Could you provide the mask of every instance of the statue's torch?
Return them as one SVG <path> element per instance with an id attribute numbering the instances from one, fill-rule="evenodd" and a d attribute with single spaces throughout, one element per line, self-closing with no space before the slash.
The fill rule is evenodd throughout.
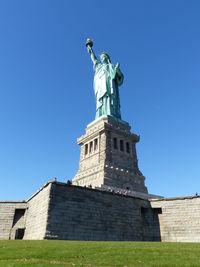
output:
<path id="1" fill-rule="evenodd" d="M 86 46 L 87 48 L 89 53 L 91 53 L 93 44 L 93 40 L 89 38 L 88 38 L 86 42 Z"/>

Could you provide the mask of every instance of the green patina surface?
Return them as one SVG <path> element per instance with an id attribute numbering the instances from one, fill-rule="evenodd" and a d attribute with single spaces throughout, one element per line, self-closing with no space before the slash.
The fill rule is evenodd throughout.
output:
<path id="1" fill-rule="evenodd" d="M 87 48 L 92 60 L 93 64 L 93 68 L 95 73 L 94 76 L 94 90 L 96 102 L 96 119 L 100 118 L 100 117 L 109 115 L 119 119 L 121 119 L 120 106 L 120 100 L 118 86 L 122 85 L 124 77 L 119 67 L 119 62 L 115 65 L 111 64 L 110 56 L 106 52 L 102 52 L 100 56 L 100 60 L 97 59 L 92 48 L 93 44 L 91 39 L 88 39 L 86 44 Z"/>
<path id="2" fill-rule="evenodd" d="M 131 266 L 140 267 L 149 266 L 147 267 L 178 266 L 184 267 L 189 266 L 200 266 L 200 243 L 181 243 L 133 242 L 95 242 L 73 241 L 0 241 L 0 266 L 5 267 L 38 266 L 42 267 L 51 266 L 86 266 L 90 267 L 99 266 Z"/>

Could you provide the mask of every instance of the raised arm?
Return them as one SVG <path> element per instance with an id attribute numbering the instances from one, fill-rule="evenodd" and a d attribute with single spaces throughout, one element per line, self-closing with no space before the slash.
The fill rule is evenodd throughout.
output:
<path id="1" fill-rule="evenodd" d="M 98 61 L 94 53 L 92 48 L 93 44 L 93 43 L 92 39 L 88 38 L 86 42 L 86 46 L 89 54 L 90 54 L 92 62 L 93 62 L 94 66 L 95 67 Z"/>
<path id="2" fill-rule="evenodd" d="M 98 60 L 97 59 L 95 55 L 91 46 L 87 46 L 88 51 L 89 55 L 90 53 L 91 59 L 94 65 L 96 64 Z"/>

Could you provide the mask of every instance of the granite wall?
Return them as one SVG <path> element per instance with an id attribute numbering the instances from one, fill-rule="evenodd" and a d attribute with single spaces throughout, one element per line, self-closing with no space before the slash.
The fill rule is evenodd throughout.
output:
<path id="1" fill-rule="evenodd" d="M 81 148 L 79 165 L 79 169 L 73 181 L 73 185 L 87 186 L 91 185 L 93 188 L 100 187 L 104 185 L 114 187 L 121 189 L 129 189 L 148 194 L 145 184 L 145 178 L 140 171 L 138 167 L 138 162 L 136 150 L 136 144 L 139 140 L 139 136 L 130 132 L 131 126 L 126 122 L 117 120 L 110 116 L 107 117 L 104 117 L 91 123 L 86 129 L 86 133 L 77 140 Z"/>
<path id="2" fill-rule="evenodd" d="M 159 221 L 161 236 L 161 241 L 172 242 L 200 242 L 200 196 L 195 196 L 193 197 L 173 198 L 157 200 L 152 200 L 151 203 L 152 208 L 160 208 L 161 212 L 159 215 Z"/>
<path id="3" fill-rule="evenodd" d="M 51 182 L 46 184 L 40 189 L 30 198 L 26 201 L 0 201 L 0 239 L 15 239 L 19 230 L 25 229 L 25 233 L 22 239 L 55 239 L 78 240 L 95 240 L 128 241 L 144 241 L 191 242 L 200 242 L 200 196 L 191 197 L 147 200 L 140 198 L 93 189 L 69 185 L 65 183 Z"/>
<path id="4" fill-rule="evenodd" d="M 48 183 L 45 185 L 37 192 L 30 198 L 27 200 L 28 206 L 26 220 L 26 227 L 25 232 L 24 239 L 38 239 L 36 240 L 44 239 L 46 231 L 47 220 L 48 216 L 48 209 L 49 205 L 50 193 L 51 183 Z"/>
<path id="5" fill-rule="evenodd" d="M 25 212 L 27 207 L 27 203 L 24 201 L 0 201 L 0 239 L 7 239 L 5 240 L 11 239 L 15 239 L 15 232 L 17 228 L 24 228 L 25 226 Z"/>
<path id="6" fill-rule="evenodd" d="M 133 240 L 140 241 L 148 239 L 144 234 L 148 231 L 144 231 L 143 219 L 141 213 L 141 208 L 150 208 L 149 201 L 140 199 L 97 190 L 74 186 L 69 186 L 65 184 L 53 183 L 51 189 L 48 215 L 47 228 L 45 239 L 52 239 L 83 240 L 114 240 L 118 241 L 123 240 Z M 152 239 L 151 233 L 148 233 L 148 237 Z"/>

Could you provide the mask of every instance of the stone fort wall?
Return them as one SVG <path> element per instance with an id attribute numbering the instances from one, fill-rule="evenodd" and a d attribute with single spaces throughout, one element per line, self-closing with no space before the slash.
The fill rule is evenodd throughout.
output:
<path id="1" fill-rule="evenodd" d="M 48 213 L 50 195 L 51 183 L 47 183 L 40 189 L 31 197 L 27 200 L 27 212 L 25 230 L 24 239 L 38 239 L 36 240 L 44 239 L 45 237 L 47 223 Z"/>
<path id="2" fill-rule="evenodd" d="M 155 199 L 150 201 L 140 198 L 76 186 L 67 185 L 65 183 L 51 182 L 46 184 L 27 201 L 0 201 L 0 239 L 15 239 L 17 228 L 25 228 L 25 233 L 23 239 L 55 239 L 78 240 L 96 240 L 131 241 L 160 241 L 158 240 L 173 242 L 200 242 L 200 197 L 191 197 L 167 199 Z"/>
<path id="3" fill-rule="evenodd" d="M 24 213 L 20 214 L 23 215 L 18 217 L 16 215 L 16 211 L 24 210 L 25 211 L 27 207 L 27 203 L 24 201 L 0 201 L 0 238 L 1 240 L 4 239 L 6 240 L 15 238 L 15 229 L 18 228 L 24 228 L 25 224 L 25 213 L 23 214 Z"/>
<path id="4" fill-rule="evenodd" d="M 144 234 L 145 234 L 141 214 L 141 207 L 150 208 L 150 203 L 146 200 L 125 196 L 98 190 L 74 186 L 69 186 L 65 184 L 53 183 L 51 187 L 47 226 L 45 238 L 50 239 L 86 240 L 131 240 L 141 241 L 145 239 Z M 152 239 L 151 233 L 149 236 Z"/>
<path id="5" fill-rule="evenodd" d="M 159 214 L 159 221 L 161 237 L 161 241 L 172 242 L 200 242 L 200 196 L 192 196 L 194 197 L 171 198 L 151 201 L 152 208 L 160 208 L 163 214 Z"/>

